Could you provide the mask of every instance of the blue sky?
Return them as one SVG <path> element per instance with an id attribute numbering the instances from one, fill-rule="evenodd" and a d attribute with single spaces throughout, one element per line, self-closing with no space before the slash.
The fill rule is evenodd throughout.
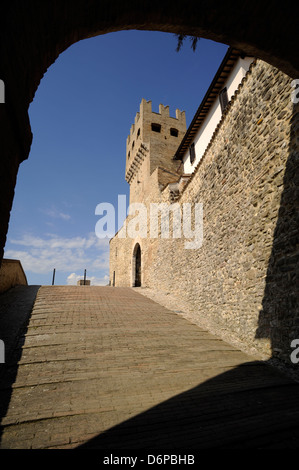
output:
<path id="1" fill-rule="evenodd" d="M 168 33 L 141 31 L 123 31 L 80 41 L 64 51 L 46 73 L 40 84 L 29 110 L 33 139 L 29 158 L 20 165 L 4 257 L 21 260 L 29 284 L 49 285 L 52 281 L 53 268 L 56 269 L 55 285 L 76 284 L 87 269 L 87 277 L 95 285 L 107 285 L 109 278 L 109 240 L 96 238 L 95 226 L 100 217 L 95 215 L 95 207 L 102 202 L 112 203 L 117 210 L 118 194 L 126 195 L 128 204 L 129 186 L 125 180 L 126 139 L 142 99 L 151 100 L 153 111 L 158 112 L 159 104 L 170 105 L 170 116 L 175 116 L 175 109 L 185 110 L 188 127 L 226 52 L 228 46 L 203 39 L 199 42 L 194 53 L 187 39 L 180 52 L 176 52 L 176 36 Z"/>

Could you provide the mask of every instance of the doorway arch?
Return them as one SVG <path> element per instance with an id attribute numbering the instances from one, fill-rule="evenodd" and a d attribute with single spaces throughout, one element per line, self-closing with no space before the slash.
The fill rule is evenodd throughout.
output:
<path id="1" fill-rule="evenodd" d="M 132 264 L 132 272 L 133 276 L 132 283 L 132 287 L 141 287 L 142 283 L 141 284 L 142 275 L 142 271 L 141 252 L 141 248 L 139 243 L 136 243 L 136 244 L 133 251 Z"/>

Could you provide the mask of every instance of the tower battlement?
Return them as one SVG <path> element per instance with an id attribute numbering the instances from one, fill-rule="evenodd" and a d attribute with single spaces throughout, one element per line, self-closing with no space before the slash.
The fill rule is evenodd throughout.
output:
<path id="1" fill-rule="evenodd" d="M 151 173 L 161 163 L 165 167 L 165 159 L 170 160 L 183 137 L 186 131 L 186 124 L 185 111 L 176 110 L 175 117 L 170 116 L 169 106 L 159 105 L 159 112 L 152 112 L 152 101 L 148 101 L 142 99 L 139 110 L 136 114 L 134 122 L 130 129 L 130 133 L 127 138 L 126 147 L 126 180 L 130 182 L 150 149 L 150 159 L 153 151 L 155 152 L 155 156 L 151 164 Z M 160 146 L 159 152 L 157 153 L 158 146 Z"/>
<path id="2" fill-rule="evenodd" d="M 174 120 L 173 125 L 177 123 L 174 121 L 178 121 L 178 126 L 182 123 L 185 124 L 185 111 L 181 111 L 177 108 L 175 112 L 175 117 L 170 116 L 169 105 L 164 106 L 163 104 L 159 104 L 159 112 L 157 113 L 152 111 L 152 100 L 147 101 L 143 98 L 140 105 L 140 111 L 136 113 L 135 119 L 130 129 L 130 133 L 127 138 L 127 143 L 130 143 L 134 135 L 137 128 L 138 124 L 140 124 L 140 117 L 145 117 L 149 119 L 152 117 L 152 119 L 159 119 L 159 115 L 162 118 L 168 118 Z"/>

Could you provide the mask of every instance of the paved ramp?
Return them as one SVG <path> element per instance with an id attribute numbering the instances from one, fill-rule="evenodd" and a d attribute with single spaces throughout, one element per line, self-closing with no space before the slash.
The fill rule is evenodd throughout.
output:
<path id="1" fill-rule="evenodd" d="M 216 447 L 234 448 L 255 447 L 298 447 L 299 425 L 298 384 L 266 365 L 255 360 L 130 288 L 121 288 L 82 286 L 52 286 L 39 288 L 30 318 L 27 309 L 19 323 L 19 330 L 6 364 L 2 366 L 0 394 L 2 423 L 1 448 L 86 448 L 123 449 L 176 449 L 180 448 L 197 449 Z M 19 316 L 23 315 L 19 305 Z"/>

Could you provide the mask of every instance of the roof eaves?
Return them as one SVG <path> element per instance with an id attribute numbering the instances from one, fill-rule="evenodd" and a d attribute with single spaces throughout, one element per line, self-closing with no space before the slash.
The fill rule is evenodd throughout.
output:
<path id="1" fill-rule="evenodd" d="M 175 160 L 182 160 L 184 154 L 192 140 L 192 138 L 198 130 L 211 107 L 218 95 L 218 93 L 223 87 L 225 81 L 239 57 L 242 56 L 242 52 L 236 49 L 229 47 L 227 52 L 221 63 L 219 68 L 197 111 L 194 116 L 192 121 L 173 158 Z"/>

